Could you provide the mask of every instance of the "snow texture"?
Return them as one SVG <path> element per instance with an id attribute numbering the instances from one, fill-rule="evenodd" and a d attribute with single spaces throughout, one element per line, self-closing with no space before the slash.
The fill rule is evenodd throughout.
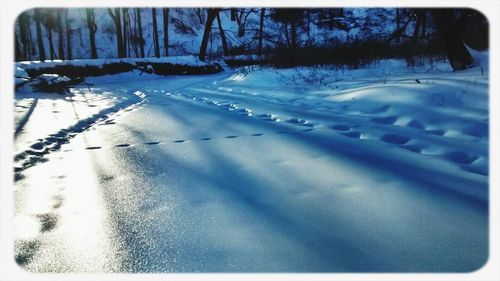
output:
<path id="1" fill-rule="evenodd" d="M 210 75 L 165 77 L 134 72 L 88 78 L 90 90 L 84 84 L 73 87 L 69 96 L 32 92 L 27 85 L 15 92 L 17 106 L 36 96 L 38 102 L 16 141 L 15 244 L 17 261 L 29 271 L 38 272 L 469 272 L 481 267 L 488 258 L 488 146 L 489 140 L 488 67 L 478 67 L 452 73 L 444 61 L 409 70 L 403 61 L 387 60 L 368 68 L 356 69 L 325 67 L 281 69 L 251 67 Z"/>

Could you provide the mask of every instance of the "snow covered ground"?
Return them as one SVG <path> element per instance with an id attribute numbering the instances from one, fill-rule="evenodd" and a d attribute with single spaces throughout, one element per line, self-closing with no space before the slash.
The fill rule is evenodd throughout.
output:
<path id="1" fill-rule="evenodd" d="M 38 101 L 16 140 L 17 163 L 15 234 L 16 260 L 27 270 L 37 272 L 437 272 L 468 272 L 480 268 L 488 259 L 488 67 L 484 64 L 465 71 L 452 72 L 444 62 L 409 70 L 401 61 L 387 60 L 368 68 L 355 70 L 328 67 L 281 69 L 251 67 L 212 75 L 164 77 L 135 73 L 88 78 L 91 94 L 85 85 L 75 87 L 69 96 L 17 92 L 16 105 L 35 97 Z"/>

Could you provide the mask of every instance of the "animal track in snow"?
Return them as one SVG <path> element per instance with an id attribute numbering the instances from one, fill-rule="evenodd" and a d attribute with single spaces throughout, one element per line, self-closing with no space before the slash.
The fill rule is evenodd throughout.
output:
<path id="1" fill-rule="evenodd" d="M 411 139 L 410 137 L 401 135 L 393 134 L 384 134 L 381 138 L 381 140 L 389 143 L 396 144 L 404 144 L 408 143 Z"/>
<path id="2" fill-rule="evenodd" d="M 406 125 L 409 127 L 417 129 L 425 129 L 425 125 L 418 120 L 412 120 Z"/>
<path id="3" fill-rule="evenodd" d="M 277 115 L 271 114 L 267 114 L 267 113 L 265 114 L 261 114 L 256 117 L 258 117 L 264 120 L 268 121 L 279 122 L 280 120 Z"/>
<path id="4" fill-rule="evenodd" d="M 38 220 L 39 219 L 41 226 L 40 231 L 42 232 L 46 232 L 52 230 L 56 226 L 58 219 L 57 215 L 53 213 L 44 213 L 46 214 L 41 214 L 37 215 Z"/>
<path id="5" fill-rule="evenodd" d="M 359 138 L 357 139 L 361 138 L 361 133 L 356 131 L 351 131 L 353 132 L 348 132 L 341 134 L 347 137 L 354 138 Z"/>
<path id="6" fill-rule="evenodd" d="M 342 124 L 335 124 L 337 125 L 333 125 L 330 127 L 336 130 L 343 131 L 348 131 L 352 128 L 350 126 Z"/>
<path id="7" fill-rule="evenodd" d="M 114 147 L 117 147 L 119 148 L 124 147 L 128 147 L 131 145 L 127 143 L 123 143 L 125 144 L 119 144 Z"/>
<path id="8" fill-rule="evenodd" d="M 103 148 L 100 146 L 89 146 L 91 147 L 86 147 L 87 150 L 95 150 Z"/>
<path id="9" fill-rule="evenodd" d="M 425 132 L 429 133 L 430 134 L 442 136 L 446 133 L 445 132 L 444 130 L 437 129 L 435 130 L 426 130 Z"/>
<path id="10" fill-rule="evenodd" d="M 398 120 L 398 116 L 393 115 L 393 116 L 382 117 L 372 118 L 371 121 L 376 123 L 388 125 L 389 124 L 393 124 Z"/>
<path id="11" fill-rule="evenodd" d="M 462 170 L 463 169 L 466 171 L 477 174 L 485 176 L 488 176 L 488 169 L 485 167 L 478 167 L 472 166 L 466 165 L 468 166 L 462 166 Z"/>
<path id="12" fill-rule="evenodd" d="M 422 145 L 414 144 L 404 144 L 406 145 L 402 145 L 401 147 L 412 152 L 418 153 L 422 153 L 422 151 L 424 147 Z"/>
<path id="13" fill-rule="evenodd" d="M 470 164 L 474 162 L 478 157 L 477 155 L 468 153 L 463 151 L 454 151 L 447 153 L 443 156 L 447 159 L 456 163 L 463 164 Z"/>
<path id="14" fill-rule="evenodd" d="M 293 124 L 299 125 L 302 126 L 312 127 L 315 125 L 306 120 L 298 118 L 290 118 L 292 119 L 288 119 L 286 122 Z"/>

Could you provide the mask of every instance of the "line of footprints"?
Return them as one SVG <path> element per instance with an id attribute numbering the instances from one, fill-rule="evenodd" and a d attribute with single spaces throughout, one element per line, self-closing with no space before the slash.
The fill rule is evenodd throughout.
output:
<path id="1" fill-rule="evenodd" d="M 363 134 L 353 129 L 357 127 L 344 124 L 335 124 L 327 126 L 318 125 L 306 120 L 298 118 L 291 118 L 284 121 L 301 129 L 278 130 L 274 133 L 283 134 L 298 134 L 305 133 L 324 128 L 331 129 L 339 132 L 342 136 L 357 139 L 363 139 Z M 170 93 L 164 93 L 168 96 L 176 96 L 203 103 L 224 110 L 230 111 L 243 116 L 251 117 L 270 122 L 279 122 L 283 121 L 276 115 L 267 113 L 254 115 L 252 110 L 247 108 L 240 108 L 234 103 L 227 101 L 217 101 L 202 97 L 191 95 L 178 93 L 174 94 Z M 416 144 L 407 144 L 411 141 L 411 137 L 392 133 L 387 133 L 382 135 L 379 139 L 387 143 L 400 146 L 402 148 L 415 153 L 424 154 L 424 146 Z M 464 151 L 455 151 L 440 154 L 448 160 L 461 165 L 470 165 L 479 158 L 478 156 Z M 171 143 L 176 144 L 184 143 L 190 141 L 208 141 L 214 139 L 213 137 L 205 137 L 197 139 L 177 139 L 165 141 L 153 141 L 135 144 L 124 143 L 113 146 L 116 148 L 123 148 L 141 145 L 159 145 Z M 397 120 L 399 116 L 389 116 L 385 117 L 375 117 L 371 119 L 372 122 L 384 125 L 393 125 Z M 242 136 L 232 135 L 223 136 L 218 138 L 234 139 L 241 137 L 259 137 L 265 135 L 261 132 Z M 424 130 L 424 126 L 419 122 L 415 120 L 406 125 L 415 129 Z M 487 176 L 487 171 L 466 168 L 467 171 Z M 426 133 L 443 136 L 444 131 L 440 130 L 425 130 Z M 99 125 L 117 124 L 112 119 L 101 123 Z M 100 146 L 90 146 L 85 149 L 94 150 L 104 148 Z M 390 107 L 386 105 L 382 111 L 385 111 Z"/>

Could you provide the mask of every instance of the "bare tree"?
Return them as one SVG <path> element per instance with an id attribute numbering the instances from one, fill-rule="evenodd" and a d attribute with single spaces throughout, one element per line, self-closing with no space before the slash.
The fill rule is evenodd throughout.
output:
<path id="1" fill-rule="evenodd" d="M 169 12 L 169 8 L 164 8 L 162 9 L 163 15 L 163 27 L 164 35 L 163 33 L 164 45 L 164 55 L 167 56 L 168 56 L 168 34 L 168 26 Z"/>
<path id="2" fill-rule="evenodd" d="M 45 54 L 45 50 L 44 46 L 43 41 L 41 26 L 41 12 L 39 8 L 35 8 L 34 11 L 34 15 L 36 28 L 37 38 L 39 57 L 40 61 L 45 61 L 46 57 Z"/>
<path id="3" fill-rule="evenodd" d="M 466 48 L 461 37 L 465 21 L 467 14 L 467 10 L 463 11 L 458 11 L 451 9 L 433 9 L 432 14 L 439 36 L 444 45 L 444 49 L 450 64 L 454 70 L 460 70 L 468 68 L 473 62 L 472 58 L 469 52 Z"/>
<path id="4" fill-rule="evenodd" d="M 141 57 L 145 58 L 144 51 L 144 41 L 142 29 L 141 14 L 140 8 L 137 8 L 135 9 L 137 22 L 138 28 L 138 33 L 139 39 L 138 37 L 140 53 Z"/>
<path id="5" fill-rule="evenodd" d="M 56 20 L 58 36 L 58 53 L 59 59 L 64 60 L 64 35 L 62 21 L 62 16 L 61 16 L 63 11 L 62 9 L 58 9 L 54 12 L 56 12 L 57 16 Z"/>
<path id="6" fill-rule="evenodd" d="M 427 10 L 425 9 L 416 9 L 415 13 L 416 21 L 414 31 L 412 38 L 412 42 L 416 44 L 417 39 L 425 36 L 426 20 L 427 14 Z"/>
<path id="7" fill-rule="evenodd" d="M 200 60 L 204 61 L 206 56 L 206 50 L 208 45 L 208 41 L 212 26 L 212 24 L 214 20 L 218 14 L 220 10 L 221 9 L 215 8 L 209 8 L 207 12 L 207 18 L 202 39 L 202 42 L 200 48 L 199 56 Z"/>
<path id="8" fill-rule="evenodd" d="M 30 60 L 31 58 L 31 53 L 30 51 L 32 47 L 32 43 L 30 39 L 30 18 L 29 13 L 25 12 L 21 14 L 20 14 L 17 20 L 18 21 L 19 31 L 19 37 L 20 41 L 19 45 L 20 57 L 24 60 Z"/>
<path id="9" fill-rule="evenodd" d="M 71 34 L 72 32 L 68 18 L 68 9 L 66 9 L 64 10 L 65 20 L 66 38 L 67 54 L 67 59 L 71 60 L 72 59 L 71 40 Z"/>
<path id="10" fill-rule="evenodd" d="M 56 59 L 56 54 L 55 49 L 53 43 L 53 34 L 52 32 L 56 24 L 53 12 L 55 11 L 51 9 L 45 9 L 44 20 L 45 18 L 44 23 L 43 21 L 46 31 L 47 38 L 49 45 L 49 49 L 50 59 L 52 60 Z"/>
<path id="11" fill-rule="evenodd" d="M 130 56 L 128 45 L 129 38 L 129 34 L 127 26 L 128 26 L 128 18 L 129 20 L 128 13 L 128 8 L 123 8 L 121 9 L 122 19 L 122 27 L 123 31 L 122 32 L 123 38 L 122 45 L 123 51 L 126 57 Z"/>
<path id="12" fill-rule="evenodd" d="M 124 47 L 123 42 L 122 26 L 121 17 L 121 9 L 119 8 L 114 8 L 114 12 L 112 8 L 108 8 L 108 13 L 112 19 L 115 25 L 116 34 L 117 40 L 117 48 L 118 58 L 122 58 L 126 56 Z"/>
<path id="13" fill-rule="evenodd" d="M 96 59 L 98 58 L 97 51 L 95 43 L 95 34 L 97 30 L 97 26 L 95 22 L 95 17 L 94 13 L 93 8 L 86 8 L 87 24 L 89 31 L 89 36 L 91 52 L 91 57 L 92 59 Z"/>
<path id="14" fill-rule="evenodd" d="M 261 8 L 260 16 L 259 33 L 258 50 L 259 54 L 262 54 L 262 50 L 263 34 L 263 27 L 265 12 L 265 8 Z"/>
<path id="15" fill-rule="evenodd" d="M 159 58 L 160 57 L 159 42 L 158 31 L 156 13 L 156 8 L 152 8 L 152 12 L 153 28 L 153 37 L 154 47 L 155 57 Z"/>
<path id="16" fill-rule="evenodd" d="M 217 17 L 218 26 L 222 43 L 223 50 L 223 54 L 226 55 L 228 55 L 228 49 L 227 42 L 224 30 L 222 26 L 219 13 L 217 13 L 216 19 Z"/>

